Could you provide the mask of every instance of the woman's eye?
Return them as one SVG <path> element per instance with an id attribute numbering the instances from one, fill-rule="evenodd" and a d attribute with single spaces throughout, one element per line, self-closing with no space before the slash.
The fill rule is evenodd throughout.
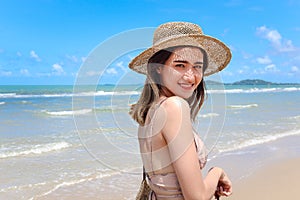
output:
<path id="1" fill-rule="evenodd" d="M 194 68 L 199 69 L 203 68 L 202 67 L 201 65 L 197 65 L 195 66 L 194 67 Z"/>
<path id="2" fill-rule="evenodd" d="M 185 67 L 184 64 L 176 64 L 175 67 L 184 68 Z"/>

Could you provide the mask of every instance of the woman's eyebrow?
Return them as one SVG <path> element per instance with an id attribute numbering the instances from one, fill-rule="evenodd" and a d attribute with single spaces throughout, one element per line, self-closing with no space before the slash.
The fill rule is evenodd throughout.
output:
<path id="1" fill-rule="evenodd" d="M 173 62 L 186 63 L 190 63 L 188 61 L 184 60 L 174 60 Z"/>
<path id="2" fill-rule="evenodd" d="M 179 63 L 191 63 L 185 60 L 175 60 L 172 62 Z M 203 64 L 203 62 L 199 61 L 198 61 L 193 64 Z"/>

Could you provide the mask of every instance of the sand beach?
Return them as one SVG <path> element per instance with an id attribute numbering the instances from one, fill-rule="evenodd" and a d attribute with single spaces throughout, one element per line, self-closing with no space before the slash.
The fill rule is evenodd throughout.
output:
<path id="1" fill-rule="evenodd" d="M 276 141 L 248 148 L 249 154 L 241 155 L 234 155 L 226 156 L 216 162 L 225 168 L 232 177 L 233 185 L 233 195 L 227 198 L 223 197 L 220 199 L 237 200 L 274 200 L 297 199 L 300 183 L 300 172 L 299 168 L 300 164 L 300 136 L 290 136 Z M 257 153 L 250 153 L 255 151 Z"/>

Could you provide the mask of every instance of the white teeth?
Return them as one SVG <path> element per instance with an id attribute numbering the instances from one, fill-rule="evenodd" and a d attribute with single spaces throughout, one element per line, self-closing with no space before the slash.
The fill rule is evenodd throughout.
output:
<path id="1" fill-rule="evenodd" d="M 180 82 L 180 86 L 188 88 L 188 87 L 192 87 L 193 85 L 194 84 L 181 83 Z"/>

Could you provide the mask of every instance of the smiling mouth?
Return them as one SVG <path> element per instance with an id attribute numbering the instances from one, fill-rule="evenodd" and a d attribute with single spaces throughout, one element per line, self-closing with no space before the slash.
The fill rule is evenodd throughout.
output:
<path id="1" fill-rule="evenodd" d="M 180 83 L 179 82 L 180 87 L 182 87 L 184 89 L 192 89 L 194 85 L 194 84 Z"/>

